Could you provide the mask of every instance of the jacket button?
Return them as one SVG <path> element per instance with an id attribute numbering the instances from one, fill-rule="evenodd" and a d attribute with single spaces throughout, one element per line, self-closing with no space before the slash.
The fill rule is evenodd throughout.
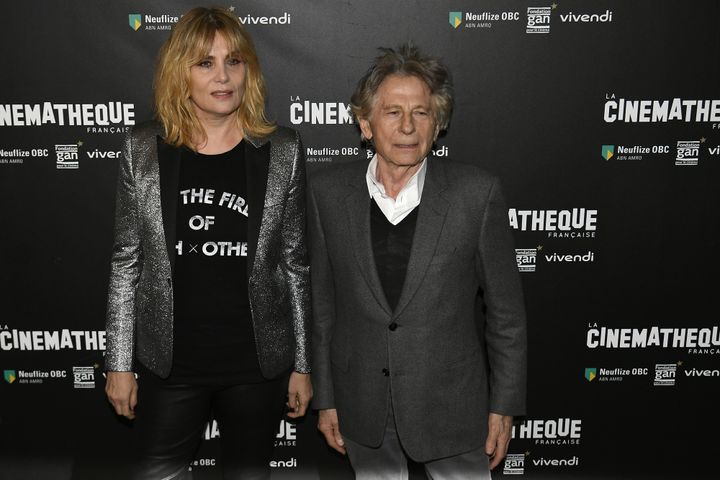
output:
<path id="1" fill-rule="evenodd" d="M 382 372 L 386 377 L 390 375 L 390 373 L 388 369 L 383 367 Z"/>
<path id="2" fill-rule="evenodd" d="M 395 331 L 397 329 L 398 325 L 396 322 L 392 322 L 388 327 L 390 331 Z"/>

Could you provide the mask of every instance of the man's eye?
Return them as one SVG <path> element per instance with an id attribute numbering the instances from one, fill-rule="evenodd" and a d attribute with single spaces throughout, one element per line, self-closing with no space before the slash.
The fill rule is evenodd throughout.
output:
<path id="1" fill-rule="evenodd" d="M 422 116 L 427 116 L 428 114 L 428 112 L 427 111 L 419 110 L 414 112 L 416 113 L 414 114 Z"/>
<path id="2" fill-rule="evenodd" d="M 399 111 L 395 110 L 391 110 L 386 112 L 388 113 L 387 114 L 391 116 L 397 116 L 399 113 Z"/>

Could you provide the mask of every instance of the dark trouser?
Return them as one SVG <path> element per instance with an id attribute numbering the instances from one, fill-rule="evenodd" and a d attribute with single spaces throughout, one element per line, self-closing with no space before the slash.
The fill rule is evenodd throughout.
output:
<path id="1" fill-rule="evenodd" d="M 391 402 L 383 440 L 379 447 L 369 447 L 358 443 L 347 437 L 343 436 L 349 459 L 355 473 L 356 480 L 409 480 L 409 475 L 406 454 L 401 443 L 396 427 L 394 413 Z M 428 478 L 432 480 L 491 480 L 488 457 L 482 447 L 475 450 L 448 457 L 422 463 Z"/>
<path id="2" fill-rule="evenodd" d="M 139 480 L 192 479 L 192 474 L 187 470 L 197 451 L 211 411 L 218 422 L 220 433 L 221 455 L 220 462 L 224 479 L 270 479 L 269 463 L 273 452 L 274 436 L 283 414 L 287 384 L 287 376 L 264 383 L 228 386 L 215 386 L 172 384 L 146 373 L 139 381 L 138 403 L 134 422 L 138 440 L 138 461 L 133 478 Z"/>

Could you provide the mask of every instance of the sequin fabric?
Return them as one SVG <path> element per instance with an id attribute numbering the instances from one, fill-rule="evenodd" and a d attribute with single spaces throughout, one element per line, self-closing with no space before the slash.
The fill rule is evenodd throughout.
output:
<path id="1" fill-rule="evenodd" d="M 157 136 L 163 135 L 162 127 L 154 121 L 135 126 L 124 140 L 117 185 L 114 242 L 112 254 L 106 324 L 107 340 L 105 367 L 107 371 L 132 371 L 135 358 L 162 378 L 168 376 L 172 364 L 173 308 L 171 271 L 162 219 L 157 144 Z M 270 161 L 264 206 L 255 259 L 249 281 L 251 307 L 261 372 L 270 379 L 292 367 L 301 374 L 310 372 L 308 325 L 310 315 L 310 292 L 309 271 L 305 240 L 305 169 L 303 152 L 299 133 L 280 126 L 274 133 L 260 139 L 245 137 L 256 149 L 270 141 Z"/>

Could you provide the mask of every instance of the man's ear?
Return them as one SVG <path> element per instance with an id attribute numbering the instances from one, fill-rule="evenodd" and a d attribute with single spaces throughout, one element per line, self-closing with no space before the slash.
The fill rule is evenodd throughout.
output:
<path id="1" fill-rule="evenodd" d="M 366 140 L 371 140 L 373 136 L 372 133 L 369 120 L 364 118 L 360 118 L 359 121 L 359 126 L 363 136 Z"/>

